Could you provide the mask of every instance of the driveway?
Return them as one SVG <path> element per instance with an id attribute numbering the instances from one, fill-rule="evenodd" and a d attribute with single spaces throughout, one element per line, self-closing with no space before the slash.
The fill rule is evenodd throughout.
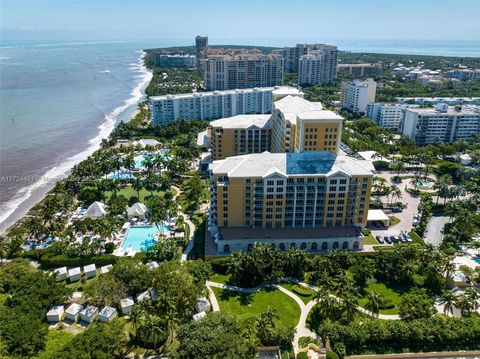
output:
<path id="1" fill-rule="evenodd" d="M 429 221 L 424 237 L 425 242 L 433 245 L 438 247 L 441 243 L 443 238 L 443 229 L 445 224 L 449 222 L 449 217 L 445 216 L 440 216 L 436 217 L 432 217 Z"/>

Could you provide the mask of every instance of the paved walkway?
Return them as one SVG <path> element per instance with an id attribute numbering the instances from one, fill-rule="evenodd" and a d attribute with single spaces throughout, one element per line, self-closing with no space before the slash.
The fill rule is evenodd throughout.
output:
<path id="1" fill-rule="evenodd" d="M 181 257 L 181 261 L 184 262 L 187 260 L 189 254 L 193 247 L 194 241 L 194 236 L 196 228 L 194 224 L 192 223 L 187 215 L 181 211 L 180 207 L 179 205 L 180 212 L 179 210 L 179 215 L 183 216 L 185 222 L 189 227 L 189 239 L 186 247 Z M 173 197 L 174 202 L 182 192 L 182 191 L 179 187 L 175 186 L 171 186 L 176 192 L 174 196 Z"/>
<path id="2" fill-rule="evenodd" d="M 436 217 L 431 217 L 427 225 L 426 231 L 424 237 L 425 242 L 433 245 L 438 247 L 442 243 L 443 237 L 443 231 L 445 224 L 449 222 L 450 218 L 446 216 L 434 216 Z"/>
<path id="3" fill-rule="evenodd" d="M 306 304 L 295 294 L 280 285 L 274 284 L 263 284 L 253 288 L 245 288 L 211 281 L 207 281 L 206 284 L 213 311 L 221 311 L 216 297 L 211 287 L 219 288 L 248 294 L 256 292 L 268 287 L 276 289 L 287 295 L 295 301 L 301 310 L 300 318 L 295 328 L 296 330 L 294 338 L 293 345 L 295 352 L 298 353 L 299 348 L 298 344 L 301 337 L 310 337 L 320 339 L 320 337 L 309 329 L 308 328 L 306 323 L 308 315 L 315 305 L 318 304 L 318 300 L 314 299 Z M 381 314 L 377 315 L 359 306 L 356 308 L 359 312 L 385 320 L 400 320 L 400 315 L 387 315 Z M 292 278 L 285 278 L 285 281 L 292 282 L 301 285 L 317 292 L 320 291 L 318 287 L 297 280 Z M 332 295 L 335 299 L 340 300 L 340 299 Z"/>

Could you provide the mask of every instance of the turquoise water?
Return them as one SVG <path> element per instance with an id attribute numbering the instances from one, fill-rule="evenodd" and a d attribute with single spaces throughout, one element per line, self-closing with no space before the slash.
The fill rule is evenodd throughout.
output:
<path id="1" fill-rule="evenodd" d="M 118 172 L 120 173 L 115 173 L 108 176 L 109 179 L 133 179 L 134 177 L 131 173 L 125 172 Z"/>
<path id="2" fill-rule="evenodd" d="M 138 155 L 134 157 L 135 163 L 135 168 L 138 169 L 144 169 L 143 161 L 144 161 L 147 156 L 143 155 Z"/>
<path id="3" fill-rule="evenodd" d="M 134 226 L 130 227 L 126 235 L 126 237 L 122 245 L 123 249 L 133 248 L 134 250 L 139 251 L 145 252 L 148 248 L 152 246 L 156 243 L 155 239 L 157 235 L 167 233 L 169 230 L 168 226 L 160 225 L 158 226 Z"/>
<path id="4" fill-rule="evenodd" d="M 476 263 L 480 264 L 480 257 L 478 257 L 474 259 Z"/>
<path id="5" fill-rule="evenodd" d="M 430 182 L 426 181 L 420 181 L 418 182 L 417 183 L 417 187 L 426 188 L 430 187 Z"/>

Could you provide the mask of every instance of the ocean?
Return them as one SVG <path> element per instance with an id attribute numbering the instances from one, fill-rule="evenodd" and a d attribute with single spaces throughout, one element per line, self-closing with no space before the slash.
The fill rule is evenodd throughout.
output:
<path id="1" fill-rule="evenodd" d="M 143 67 L 142 49 L 155 47 L 192 45 L 193 39 L 150 40 L 152 41 L 90 41 L 76 42 L 34 41 L 0 41 L 0 233 L 18 219 L 54 185 L 55 180 L 65 175 L 71 167 L 93 152 L 119 121 L 125 121 L 133 116 L 137 103 L 145 98 L 144 90 L 152 75 Z M 400 53 L 454 56 L 480 56 L 480 41 L 381 41 L 319 39 L 318 41 L 337 44 L 340 50 L 358 52 Z M 289 46 L 299 42 L 315 41 L 306 39 L 290 39 L 286 40 L 270 39 L 210 39 L 212 44 L 236 44 L 274 46 Z"/>

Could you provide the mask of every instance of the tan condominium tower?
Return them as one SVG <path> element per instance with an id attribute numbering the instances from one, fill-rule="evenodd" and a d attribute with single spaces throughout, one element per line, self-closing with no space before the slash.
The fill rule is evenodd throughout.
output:
<path id="1" fill-rule="evenodd" d="M 215 243 L 219 254 L 227 254 L 237 250 L 249 250 L 255 242 L 268 243 L 282 250 L 293 246 L 315 252 L 327 251 L 337 248 L 349 250 L 360 250 L 363 246 L 360 230 L 366 225 L 372 177 L 372 172 L 360 161 L 347 157 L 335 155 L 327 151 L 307 151 L 291 153 L 271 153 L 267 152 L 237 156 L 215 161 L 210 165 L 211 205 L 209 223 L 209 232 Z"/>

